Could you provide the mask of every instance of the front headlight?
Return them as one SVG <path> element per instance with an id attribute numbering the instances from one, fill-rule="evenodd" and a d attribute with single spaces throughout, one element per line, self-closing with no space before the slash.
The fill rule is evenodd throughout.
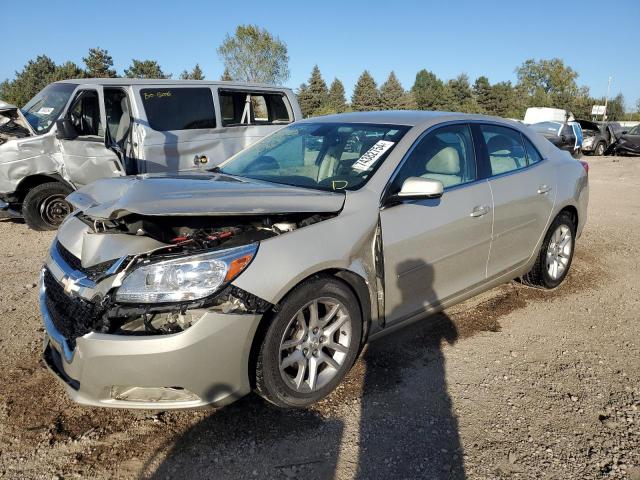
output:
<path id="1" fill-rule="evenodd" d="M 246 268 L 253 258 L 257 250 L 257 243 L 251 245 L 208 253 L 187 256 L 140 266 L 134 269 L 129 275 L 125 277 L 120 288 L 116 292 L 116 301 L 126 303 L 160 303 L 190 301 L 204 298 L 214 293 L 223 285 L 232 281 Z"/>

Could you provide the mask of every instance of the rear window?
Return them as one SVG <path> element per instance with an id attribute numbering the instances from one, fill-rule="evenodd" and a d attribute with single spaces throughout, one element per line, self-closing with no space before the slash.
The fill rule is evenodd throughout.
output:
<path id="1" fill-rule="evenodd" d="M 290 124 L 292 120 L 285 95 L 278 93 L 269 93 L 242 91 L 223 91 L 219 91 L 222 121 L 223 126 L 255 125 L 276 124 Z"/>
<path id="2" fill-rule="evenodd" d="M 215 112 L 212 93 L 209 88 L 151 88 L 139 90 L 150 127 L 155 130 L 162 131 L 197 129 L 215 128 Z"/>

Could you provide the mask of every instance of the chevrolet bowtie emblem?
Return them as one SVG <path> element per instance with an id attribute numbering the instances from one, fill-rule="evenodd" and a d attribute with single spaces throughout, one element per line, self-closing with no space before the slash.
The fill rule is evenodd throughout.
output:
<path id="1" fill-rule="evenodd" d="M 78 284 L 77 286 L 74 280 L 66 276 L 62 278 L 61 282 L 64 287 L 64 292 L 69 296 L 72 292 L 76 292 L 80 290 Z"/>

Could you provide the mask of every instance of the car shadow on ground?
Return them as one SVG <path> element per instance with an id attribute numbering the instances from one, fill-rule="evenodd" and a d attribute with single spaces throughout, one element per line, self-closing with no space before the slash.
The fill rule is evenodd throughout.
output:
<path id="1" fill-rule="evenodd" d="M 344 478 L 368 479 L 373 478 L 465 478 L 465 474 L 457 421 L 447 389 L 444 358 L 441 347 L 445 343 L 453 344 L 459 336 L 455 325 L 445 313 L 428 317 L 371 343 L 342 386 L 318 406 L 305 410 L 287 411 L 276 408 L 251 395 L 225 408 L 219 409 L 157 451 L 144 468 L 141 477 L 159 479 L 180 477 L 193 478 L 294 478 L 317 479 Z M 423 262 L 413 260 L 409 269 L 419 275 L 398 275 L 398 285 L 403 296 L 414 295 L 421 291 L 429 295 L 433 279 L 433 269 Z"/>

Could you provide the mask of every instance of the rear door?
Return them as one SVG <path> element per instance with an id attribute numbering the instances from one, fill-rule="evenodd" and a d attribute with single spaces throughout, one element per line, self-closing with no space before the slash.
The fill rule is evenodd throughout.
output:
<path id="1" fill-rule="evenodd" d="M 494 124 L 474 124 L 474 134 L 479 151 L 483 151 L 482 156 L 493 199 L 494 211 L 493 237 L 487 270 L 488 279 L 508 272 L 526 263 L 533 254 L 539 239 L 545 233 L 555 200 L 556 192 L 556 182 L 552 162 L 543 158 L 533 144 L 517 130 Z"/>
<path id="2" fill-rule="evenodd" d="M 101 86 L 86 86 L 78 89 L 65 115 L 70 119 L 79 136 L 71 140 L 58 140 L 66 169 L 72 183 L 76 186 L 82 186 L 101 178 L 125 175 L 124 167 L 115 152 L 107 148 L 105 144 L 105 135 L 106 117 L 103 90 Z"/>
<path id="3" fill-rule="evenodd" d="M 395 323 L 438 307 L 445 301 L 485 280 L 491 239 L 493 212 L 490 188 L 486 180 L 479 180 L 473 143 L 469 126 L 465 124 L 455 124 L 439 128 L 425 135 L 412 149 L 389 188 L 390 193 L 397 192 L 406 178 L 417 176 L 441 181 L 445 187 L 443 196 L 439 199 L 411 200 L 383 208 L 380 214 L 384 257 L 385 301 L 385 315 L 387 323 Z"/>

